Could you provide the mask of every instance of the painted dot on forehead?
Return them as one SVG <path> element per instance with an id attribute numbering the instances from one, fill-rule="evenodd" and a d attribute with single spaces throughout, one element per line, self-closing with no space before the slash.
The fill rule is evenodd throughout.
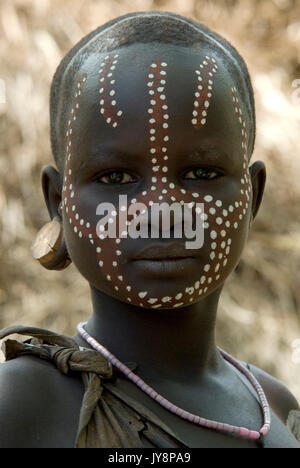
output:
<path id="1" fill-rule="evenodd" d="M 205 125 L 207 121 L 207 109 L 209 108 L 212 95 L 213 80 L 214 76 L 217 72 L 218 66 L 215 60 L 208 56 L 207 55 L 200 65 L 200 69 L 197 69 L 195 72 L 197 79 L 196 91 L 194 93 L 194 100 L 193 105 L 192 118 L 191 122 L 195 129 L 198 129 Z"/>
<path id="2" fill-rule="evenodd" d="M 152 159 L 152 163 L 156 165 L 152 166 L 152 170 L 156 175 L 160 176 L 160 172 L 164 173 L 168 172 L 168 166 L 165 164 L 161 164 L 162 154 L 164 153 L 163 158 L 166 162 L 168 158 L 167 154 L 167 145 L 162 143 L 168 141 L 169 137 L 167 133 L 168 131 L 168 125 L 165 121 L 169 119 L 169 114 L 165 112 L 168 109 L 165 92 L 165 86 L 161 86 L 161 72 L 162 70 L 167 68 L 167 63 L 158 61 L 152 63 L 150 67 L 150 71 L 148 74 L 148 79 L 151 74 L 151 81 L 146 84 L 151 86 L 153 93 L 150 97 L 148 112 L 150 114 L 149 125 L 150 141 L 153 143 L 149 150 L 151 155 L 155 154 L 155 159 Z M 162 196 L 158 194 L 158 199 L 162 201 Z M 155 134 L 155 140 L 150 136 Z M 163 176 L 159 180 L 164 181 Z M 166 79 L 167 72 L 164 73 Z M 164 85 L 167 81 L 164 79 Z M 158 180 L 156 176 L 154 180 Z"/>
<path id="3" fill-rule="evenodd" d="M 116 92 L 114 88 L 115 80 L 111 79 L 115 71 L 116 67 L 118 55 L 111 54 L 106 56 L 104 60 L 101 65 L 99 72 L 99 79 L 100 113 L 106 123 L 113 128 L 117 128 L 119 125 L 119 117 L 122 117 L 123 111 L 117 108 L 117 101 L 115 97 Z"/>

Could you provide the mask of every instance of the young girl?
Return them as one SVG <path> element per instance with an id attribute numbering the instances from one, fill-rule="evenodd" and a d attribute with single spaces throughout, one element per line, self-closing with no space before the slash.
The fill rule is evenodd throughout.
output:
<path id="1" fill-rule="evenodd" d="M 32 246 L 32 254 L 46 268 L 59 270 L 73 263 L 90 284 L 93 312 L 87 323 L 78 325 L 78 334 L 71 338 L 45 330 L 27 327 L 11 327 L 1 331 L 0 339 L 16 332 L 33 338 L 24 342 L 7 339 L 5 343 L 6 362 L 0 367 L 0 446 L 5 447 L 238 447 L 298 447 L 296 422 L 299 412 L 297 401 L 285 386 L 258 368 L 234 359 L 215 345 L 215 324 L 219 297 L 224 283 L 239 261 L 252 222 L 259 208 L 265 183 L 265 167 L 258 161 L 249 166 L 255 139 L 255 114 L 253 92 L 246 65 L 235 49 L 221 37 L 195 21 L 169 13 L 147 12 L 126 15 L 108 23 L 86 36 L 67 54 L 56 71 L 51 90 L 51 143 L 58 170 L 49 166 L 43 168 L 42 185 L 51 221 L 41 230 Z M 188 228 L 180 237 L 178 227 L 192 227 L 201 242 L 188 244 Z M 151 215 L 158 203 L 165 206 L 156 218 Z M 178 215 L 182 207 L 187 208 L 182 219 Z M 164 224 L 170 214 L 169 225 Z"/>

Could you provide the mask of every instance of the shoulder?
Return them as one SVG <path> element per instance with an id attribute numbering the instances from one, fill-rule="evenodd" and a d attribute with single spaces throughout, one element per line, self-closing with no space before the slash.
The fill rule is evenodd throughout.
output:
<path id="1" fill-rule="evenodd" d="M 51 428 L 55 428 L 58 439 L 59 433 L 65 431 L 67 423 L 76 425 L 78 418 L 83 392 L 83 385 L 80 376 L 70 376 L 62 374 L 52 363 L 32 356 L 22 356 L 0 364 L 0 417 L 1 421 L 0 430 L 0 447 L 30 447 L 56 445 L 54 440 L 51 440 L 51 436 L 44 437 L 45 432 L 52 433 Z"/>
<path id="2" fill-rule="evenodd" d="M 50 391 L 61 385 L 70 385 L 75 380 L 79 380 L 73 374 L 66 375 L 59 371 L 57 367 L 50 361 L 40 358 L 37 356 L 24 355 L 22 356 L 18 356 L 13 359 L 4 362 L 0 364 L 0 382 L 1 388 L 9 386 L 10 390 L 18 391 L 20 384 L 24 386 L 29 385 L 33 389 L 35 388 L 40 389 L 44 386 Z"/>
<path id="3" fill-rule="evenodd" d="M 250 366 L 250 370 L 256 378 L 262 387 L 266 395 L 268 401 L 271 407 L 281 421 L 285 424 L 288 418 L 288 415 L 291 410 L 299 410 L 299 405 L 295 397 L 285 385 L 271 375 L 259 368 L 251 364 Z"/>

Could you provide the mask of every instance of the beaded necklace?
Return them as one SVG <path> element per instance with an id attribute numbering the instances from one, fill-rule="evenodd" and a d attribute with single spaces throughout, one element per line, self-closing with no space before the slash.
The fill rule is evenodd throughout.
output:
<path id="1" fill-rule="evenodd" d="M 125 365 L 121 362 L 102 345 L 86 332 L 84 326 L 88 322 L 82 322 L 77 325 L 77 329 L 81 337 L 124 374 L 144 392 L 156 401 L 162 406 L 180 417 L 196 424 L 207 428 L 239 435 L 252 440 L 256 440 L 263 444 L 263 437 L 269 432 L 271 423 L 270 408 L 264 392 L 261 386 L 252 373 L 245 368 L 234 358 L 219 347 L 217 348 L 225 360 L 229 362 L 239 370 L 250 382 L 257 394 L 260 402 L 264 422 L 259 431 L 249 429 L 203 418 L 188 412 L 176 406 L 159 394 L 139 377 L 135 374 Z"/>

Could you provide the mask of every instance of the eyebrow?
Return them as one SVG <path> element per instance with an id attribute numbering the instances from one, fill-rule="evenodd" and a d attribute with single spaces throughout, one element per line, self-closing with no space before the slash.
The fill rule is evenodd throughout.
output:
<path id="1" fill-rule="evenodd" d="M 85 168 L 89 168 L 108 161 L 113 158 L 114 162 L 117 158 L 118 160 L 123 161 L 124 164 L 130 160 L 131 160 L 137 156 L 118 150 L 111 150 L 100 148 L 92 151 L 87 154 L 85 158 L 78 162 L 78 169 L 81 170 Z"/>
<path id="2" fill-rule="evenodd" d="M 211 147 L 211 148 L 199 150 L 195 150 L 184 155 L 184 157 L 188 158 L 194 162 L 199 163 L 207 162 L 208 160 L 216 164 L 220 164 L 221 162 L 228 161 L 232 160 L 232 158 L 226 153 L 214 147 Z"/>
<path id="3" fill-rule="evenodd" d="M 113 157 L 125 160 L 127 160 L 133 157 L 133 155 L 119 150 L 113 150 L 101 148 L 101 149 L 96 150 L 91 152 L 88 156 L 87 160 L 90 161 L 98 161 L 96 160 L 103 161 L 104 159 L 108 159 Z M 135 154 L 134 157 L 136 156 Z"/>
<path id="4" fill-rule="evenodd" d="M 111 149 L 99 148 L 88 153 L 87 157 L 78 163 L 78 169 L 81 170 L 85 168 L 91 168 L 107 161 L 111 158 L 116 162 L 116 160 L 120 161 L 120 164 L 125 164 L 130 161 L 134 162 L 136 158 L 145 159 L 141 153 L 130 154 L 118 149 L 114 150 Z M 220 164 L 226 162 L 234 162 L 231 156 L 221 151 L 215 147 L 209 147 L 211 148 L 200 149 L 184 152 L 184 154 L 178 156 L 179 159 L 200 164 L 202 163 Z M 151 156 L 149 152 L 149 157 Z"/>

